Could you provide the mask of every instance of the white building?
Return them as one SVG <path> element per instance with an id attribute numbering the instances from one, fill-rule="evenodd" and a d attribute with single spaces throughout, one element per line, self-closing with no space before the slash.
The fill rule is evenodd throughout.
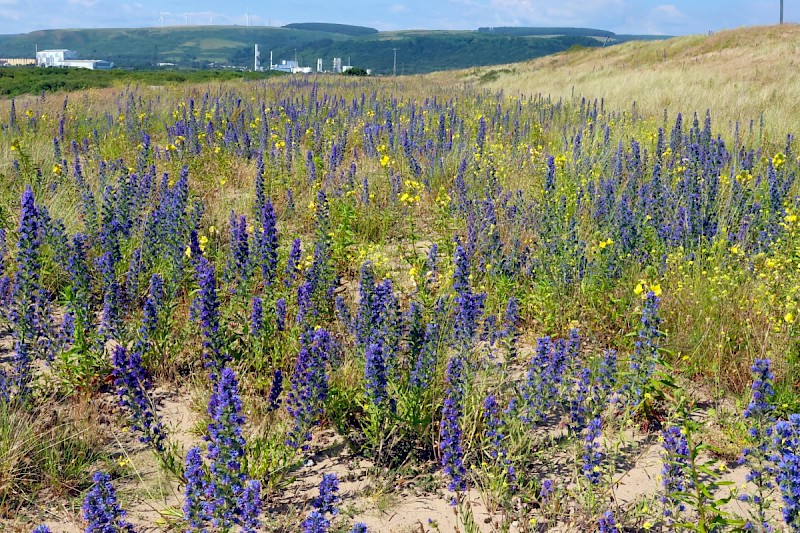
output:
<path id="1" fill-rule="evenodd" d="M 86 60 L 65 60 L 60 66 L 66 67 L 83 68 L 94 70 L 106 70 L 114 68 L 114 63 L 103 60 L 94 60 L 88 59 Z"/>
<path id="2" fill-rule="evenodd" d="M 276 70 L 281 72 L 294 73 L 299 66 L 297 62 L 292 60 L 281 60 L 280 64 L 272 65 L 272 70 Z"/>
<path id="3" fill-rule="evenodd" d="M 342 73 L 342 59 L 340 58 L 333 58 L 333 67 L 332 72 L 337 73 Z"/>
<path id="4" fill-rule="evenodd" d="M 296 74 L 297 73 L 301 73 L 308 74 L 312 72 L 311 67 L 300 67 L 298 61 L 288 60 L 281 60 L 280 64 L 272 65 L 270 70 L 275 70 L 281 72 Z"/>
<path id="5" fill-rule="evenodd" d="M 36 64 L 40 67 L 54 67 L 63 66 L 64 61 L 77 59 L 77 53 L 74 51 L 66 49 L 55 49 L 51 50 L 36 51 Z"/>
<path id="6" fill-rule="evenodd" d="M 36 56 L 36 64 L 40 67 L 65 67 L 82 68 L 94 70 L 104 70 L 114 68 L 113 62 L 103 60 L 87 59 L 82 60 L 77 58 L 77 52 L 65 49 L 57 49 L 55 50 L 49 50 L 37 51 Z"/>

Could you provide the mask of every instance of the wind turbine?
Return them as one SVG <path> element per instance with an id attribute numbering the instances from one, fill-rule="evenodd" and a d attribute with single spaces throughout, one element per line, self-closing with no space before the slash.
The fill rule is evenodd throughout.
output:
<path id="1" fill-rule="evenodd" d="M 160 12 L 160 19 L 159 17 L 160 22 L 160 26 L 163 27 L 164 25 L 164 16 L 166 15 L 170 15 L 170 13 L 168 12 Z"/>
<path id="2" fill-rule="evenodd" d="M 250 25 L 250 20 L 249 7 L 248 10 L 246 12 L 246 26 L 249 27 Z"/>
<path id="3" fill-rule="evenodd" d="M 185 13 L 185 24 L 188 28 L 189 22 L 189 18 L 188 13 L 189 12 Z"/>

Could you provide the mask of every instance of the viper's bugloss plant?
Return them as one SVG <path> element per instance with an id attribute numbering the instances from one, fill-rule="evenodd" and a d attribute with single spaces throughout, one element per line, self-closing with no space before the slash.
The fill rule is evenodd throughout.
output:
<path id="1" fill-rule="evenodd" d="M 68 258 L 67 268 L 70 278 L 70 285 L 71 297 L 68 302 L 68 306 L 74 314 L 81 333 L 92 328 L 94 323 L 89 267 L 87 259 L 87 237 L 81 233 L 76 233 L 73 237 Z"/>
<path id="2" fill-rule="evenodd" d="M 143 308 L 142 328 L 140 330 L 140 335 L 144 344 L 155 333 L 159 323 L 159 315 L 164 302 L 163 279 L 157 274 L 152 275 L 150 285 L 150 293 L 145 301 Z"/>
<path id="3" fill-rule="evenodd" d="M 103 309 L 100 327 L 100 334 L 104 340 L 113 339 L 119 339 L 121 332 L 122 325 L 121 302 L 121 292 L 119 283 L 117 279 L 115 270 L 116 266 L 113 256 L 110 252 L 105 252 L 96 261 L 97 267 L 100 272 L 102 277 L 103 297 Z"/>
<path id="4" fill-rule="evenodd" d="M 241 511 L 242 533 L 256 533 L 261 527 L 260 515 L 261 511 L 261 485 L 259 481 L 255 480 L 250 480 L 245 487 L 239 505 Z"/>
<path id="5" fill-rule="evenodd" d="M 287 444 L 295 448 L 307 449 L 307 442 L 311 437 L 310 429 L 316 422 L 322 411 L 322 406 L 327 396 L 328 390 L 328 377 L 326 371 L 326 364 L 331 348 L 331 338 L 329 333 L 322 328 L 304 333 L 301 338 L 301 345 L 294 371 L 291 377 L 291 384 L 286 403 L 287 410 L 293 420 L 293 427 L 287 438 Z"/>
<path id="6" fill-rule="evenodd" d="M 782 515 L 785 523 L 794 531 L 800 530 L 800 414 L 792 414 L 787 421 L 779 421 L 774 428 L 774 438 L 776 470 L 776 479 L 783 503 Z"/>
<path id="7" fill-rule="evenodd" d="M 519 302 L 516 297 L 512 297 L 508 300 L 504 316 L 504 327 L 501 335 L 505 344 L 507 352 L 507 360 L 512 361 L 516 359 L 518 351 L 517 347 L 519 336 L 519 325 L 520 321 L 519 310 Z"/>
<path id="8" fill-rule="evenodd" d="M 260 261 L 263 278 L 266 285 L 269 286 L 273 285 L 277 276 L 278 251 L 278 234 L 276 226 L 276 216 L 272 201 L 266 200 L 260 211 L 260 216 L 261 228 L 257 233 L 257 248 L 260 255 Z"/>
<path id="9" fill-rule="evenodd" d="M 506 434 L 504 434 L 504 430 L 506 423 L 501 416 L 502 412 L 495 395 L 491 394 L 486 396 L 483 402 L 483 416 L 485 427 L 486 437 L 488 440 L 488 451 L 489 457 L 493 460 L 496 467 L 504 472 L 502 479 L 507 480 L 512 487 L 515 486 L 516 478 L 516 472 L 509 458 L 507 443 L 505 442 Z"/>
<path id="10" fill-rule="evenodd" d="M 548 335 L 537 339 L 536 348 L 532 357 L 522 390 L 523 409 L 522 420 L 530 424 L 535 424 L 546 418 L 548 411 L 554 404 L 554 399 L 558 397 L 558 389 L 567 360 L 566 351 L 566 344 L 561 340 L 554 343 Z"/>
<path id="11" fill-rule="evenodd" d="M 472 290 L 470 282 L 470 265 L 468 256 L 460 244 L 456 246 L 454 260 L 453 289 L 456 293 L 455 302 L 454 338 L 458 349 L 463 351 L 470 348 L 478 328 L 478 321 L 483 312 L 486 294 L 475 294 Z"/>
<path id="12" fill-rule="evenodd" d="M 602 437 L 602 418 L 596 417 L 589 422 L 584 439 L 584 446 L 583 461 L 581 469 L 584 476 L 591 485 L 596 485 L 600 482 L 603 472 L 602 467 L 605 456 L 602 450 L 602 443 L 600 442 Z"/>
<path id="13" fill-rule="evenodd" d="M 613 349 L 609 349 L 604 352 L 603 357 L 599 364 L 595 378 L 591 388 L 591 412 L 594 416 L 600 414 L 607 406 L 609 400 L 614 401 L 615 389 L 617 385 L 617 352 Z"/>
<path id="14" fill-rule="evenodd" d="M 305 533 L 327 533 L 330 527 L 330 522 L 325 516 L 318 511 L 312 511 L 301 524 L 302 532 Z"/>
<path id="15" fill-rule="evenodd" d="M 336 506 L 340 500 L 338 493 L 338 480 L 336 474 L 332 473 L 325 473 L 323 476 L 318 488 L 319 492 L 319 496 L 312 500 L 312 506 L 322 514 L 338 515 L 338 510 Z"/>
<path id="16" fill-rule="evenodd" d="M 195 315 L 200 324 L 203 337 L 203 354 L 205 366 L 209 369 L 213 377 L 225 363 L 225 357 L 223 349 L 224 341 L 220 327 L 219 304 L 217 293 L 215 270 L 213 265 L 205 258 L 201 256 L 196 263 L 196 270 L 198 279 L 199 291 L 193 303 Z"/>
<path id="17" fill-rule="evenodd" d="M 440 442 L 441 462 L 445 473 L 449 479 L 448 490 L 455 492 L 463 492 L 466 488 L 466 469 L 463 463 L 464 458 L 462 441 L 463 435 L 461 425 L 461 419 L 463 412 L 464 389 L 465 385 L 464 367 L 465 363 L 463 356 L 455 353 L 449 360 L 446 373 L 447 385 L 439 430 L 440 436 Z"/>
<path id="18" fill-rule="evenodd" d="M 272 382 L 268 398 L 268 408 L 269 412 L 277 411 L 281 403 L 280 396 L 283 390 L 283 374 L 281 369 L 276 369 L 273 374 Z"/>
<path id="19" fill-rule="evenodd" d="M 598 533 L 620 533 L 618 528 L 612 511 L 606 511 L 598 521 Z"/>
<path id="20" fill-rule="evenodd" d="M 287 306 L 285 298 L 278 298 L 275 303 L 276 327 L 277 331 L 284 331 L 286 327 L 286 322 Z"/>
<path id="21" fill-rule="evenodd" d="M 237 217 L 234 211 L 231 211 L 229 223 L 230 227 L 230 252 L 228 256 L 228 262 L 226 275 L 226 279 L 231 280 L 235 280 L 241 283 L 245 283 L 249 280 L 250 272 L 250 252 L 249 235 L 247 225 L 247 220 L 244 214 Z"/>
<path id="22" fill-rule="evenodd" d="M 586 426 L 586 419 L 588 412 L 587 400 L 589 397 L 589 389 L 591 382 L 591 369 L 587 367 L 582 367 L 575 378 L 575 383 L 572 388 L 570 402 L 570 428 L 572 431 L 579 432 Z"/>
<path id="23" fill-rule="evenodd" d="M 31 362 L 40 354 L 39 345 L 43 333 L 41 312 L 39 307 L 40 293 L 40 272 L 41 268 L 40 251 L 42 243 L 39 213 L 35 204 L 33 192 L 30 186 L 26 186 L 21 198 L 21 210 L 17 246 L 17 268 L 14 280 L 11 311 L 14 339 L 14 384 L 20 397 L 27 397 L 32 377 Z"/>
<path id="24" fill-rule="evenodd" d="M 413 367 L 410 377 L 410 384 L 414 387 L 419 389 L 428 385 L 431 381 L 436 368 L 440 337 L 440 329 L 437 321 L 433 321 L 426 324 L 423 343 Z"/>
<path id="25" fill-rule="evenodd" d="M 118 344 L 114 349 L 112 355 L 112 363 L 114 371 L 114 382 L 119 398 L 120 405 L 129 413 L 131 425 L 135 431 L 139 432 L 139 440 L 149 445 L 158 453 L 166 452 L 167 437 L 160 419 L 157 414 L 153 403 L 148 394 L 151 387 L 150 377 L 142 364 L 142 354 L 136 349 L 130 351 Z"/>
<path id="26" fill-rule="evenodd" d="M 365 353 L 365 385 L 368 399 L 376 406 L 382 405 L 387 398 L 387 370 L 383 352 L 383 344 L 376 342 L 372 342 L 367 347 Z"/>
<path id="27" fill-rule="evenodd" d="M 750 503 L 751 517 L 755 523 L 748 523 L 751 527 L 766 531 L 770 530 L 768 511 L 770 504 L 775 468 L 772 455 L 774 417 L 774 408 L 771 403 L 774 396 L 773 381 L 774 377 L 771 370 L 770 359 L 756 359 L 751 368 L 753 379 L 751 387 L 751 400 L 744 412 L 744 417 L 749 427 L 747 445 L 742 451 L 741 464 L 745 464 L 750 468 L 744 480 L 756 487 L 754 492 L 741 494 L 739 500 Z"/>
<path id="28" fill-rule="evenodd" d="M 96 472 L 93 476 L 93 485 L 83 501 L 82 510 L 82 515 L 86 523 L 85 533 L 134 533 L 133 525 L 125 520 L 126 513 L 121 508 L 117 500 L 116 494 L 109 475 L 102 472 Z"/>
<path id="29" fill-rule="evenodd" d="M 205 469 L 200 447 L 192 447 L 187 454 L 185 463 L 184 478 L 186 482 L 184 489 L 183 515 L 186 525 L 186 532 L 197 533 L 205 531 L 206 525 L 209 518 L 207 511 L 206 498 L 208 491 L 208 475 Z"/>
<path id="30" fill-rule="evenodd" d="M 260 335 L 263 325 L 263 303 L 261 298 L 253 296 L 250 319 L 250 334 L 254 336 Z"/>
<path id="31" fill-rule="evenodd" d="M 690 452 L 686 436 L 678 426 L 669 426 L 662 434 L 663 457 L 662 482 L 664 493 L 660 498 L 663 506 L 663 514 L 668 526 L 674 523 L 678 514 L 685 510 L 685 504 L 675 495 L 686 491 L 690 486 L 690 480 L 688 476 L 688 471 L 690 459 Z"/>
<path id="32" fill-rule="evenodd" d="M 205 439 L 207 443 L 207 455 L 209 463 L 209 481 L 206 493 L 207 499 L 207 510 L 214 524 L 219 527 L 228 528 L 233 524 L 241 522 L 241 502 L 245 479 L 243 466 L 245 442 L 241 432 L 245 420 L 242 414 L 242 404 L 239 396 L 237 379 L 233 370 L 226 365 L 222 371 L 209 400 L 208 411 L 210 418 Z"/>
<path id="33" fill-rule="evenodd" d="M 645 387 L 655 368 L 659 358 L 659 346 L 661 334 L 659 330 L 660 320 L 658 314 L 660 299 L 653 291 L 648 291 L 644 296 L 642 308 L 641 325 L 629 365 L 630 371 L 629 383 L 630 393 L 630 400 L 633 407 L 638 407 L 642 400 Z"/>
<path id="34" fill-rule="evenodd" d="M 300 272 L 299 267 L 301 255 L 301 239 L 297 238 L 294 239 L 289 253 L 285 270 L 285 275 L 284 282 L 287 287 L 291 287 Z"/>

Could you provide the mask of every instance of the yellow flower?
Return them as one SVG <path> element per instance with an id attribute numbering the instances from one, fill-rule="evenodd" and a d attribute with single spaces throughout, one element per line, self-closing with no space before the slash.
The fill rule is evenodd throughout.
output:
<path id="1" fill-rule="evenodd" d="M 385 167 L 389 165 L 390 159 L 388 155 L 383 155 L 380 160 L 380 162 L 381 166 Z"/>
<path id="2" fill-rule="evenodd" d="M 228 181 L 224 178 L 221 178 L 219 181 L 220 186 L 224 186 L 227 182 Z"/>
<path id="3" fill-rule="evenodd" d="M 191 250 L 189 246 L 187 246 L 184 254 L 186 258 L 191 258 L 192 256 Z"/>
<path id="4" fill-rule="evenodd" d="M 418 272 L 417 268 L 415 267 L 411 267 L 411 268 L 409 271 L 409 277 L 413 279 L 414 278 L 417 276 Z"/>
<path id="5" fill-rule="evenodd" d="M 651 287 L 652 292 L 656 295 L 654 296 L 660 297 L 662 293 L 662 288 L 661 290 L 660 284 L 656 284 Z"/>
<path id="6" fill-rule="evenodd" d="M 794 322 L 795 320 L 795 315 L 790 311 L 785 314 L 784 319 L 785 322 L 790 324 Z"/>
<path id="7" fill-rule="evenodd" d="M 614 241 L 610 238 L 609 238 L 604 241 L 601 241 L 598 246 L 601 250 L 609 246 L 613 245 Z"/>
<path id="8" fill-rule="evenodd" d="M 63 171 L 63 169 L 61 165 L 57 163 L 56 165 L 55 163 L 52 170 L 54 175 L 61 175 Z"/>
<path id="9" fill-rule="evenodd" d="M 199 237 L 199 246 L 201 251 L 205 251 L 206 246 L 209 240 L 207 236 L 203 235 Z"/>
<path id="10" fill-rule="evenodd" d="M 633 292 L 637 295 L 643 294 L 644 288 L 643 282 L 640 281 L 635 287 Z"/>
<path id="11" fill-rule="evenodd" d="M 217 231 L 216 227 L 213 225 L 211 226 L 210 226 L 208 230 L 210 235 L 212 235 L 216 233 Z"/>

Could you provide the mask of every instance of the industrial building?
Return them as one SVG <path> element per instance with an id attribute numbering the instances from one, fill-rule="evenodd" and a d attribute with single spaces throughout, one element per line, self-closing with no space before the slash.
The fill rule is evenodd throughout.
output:
<path id="1" fill-rule="evenodd" d="M 36 52 L 36 64 L 40 67 L 67 67 L 82 68 L 94 70 L 104 70 L 114 68 L 113 62 L 103 60 L 89 59 L 78 59 L 75 51 L 64 49 L 54 49 L 52 50 L 44 50 Z"/>
<path id="2" fill-rule="evenodd" d="M 0 58 L 0 66 L 22 66 L 35 65 L 36 63 L 35 59 L 27 58 Z"/>
<path id="3" fill-rule="evenodd" d="M 282 72 L 291 73 L 311 73 L 311 67 L 300 67 L 298 61 L 288 60 L 281 60 L 280 64 L 271 65 L 271 70 Z"/>
<path id="4" fill-rule="evenodd" d="M 74 51 L 66 49 L 55 49 L 51 50 L 36 51 L 36 64 L 40 67 L 57 67 L 62 66 L 65 61 L 77 59 L 77 53 Z"/>

